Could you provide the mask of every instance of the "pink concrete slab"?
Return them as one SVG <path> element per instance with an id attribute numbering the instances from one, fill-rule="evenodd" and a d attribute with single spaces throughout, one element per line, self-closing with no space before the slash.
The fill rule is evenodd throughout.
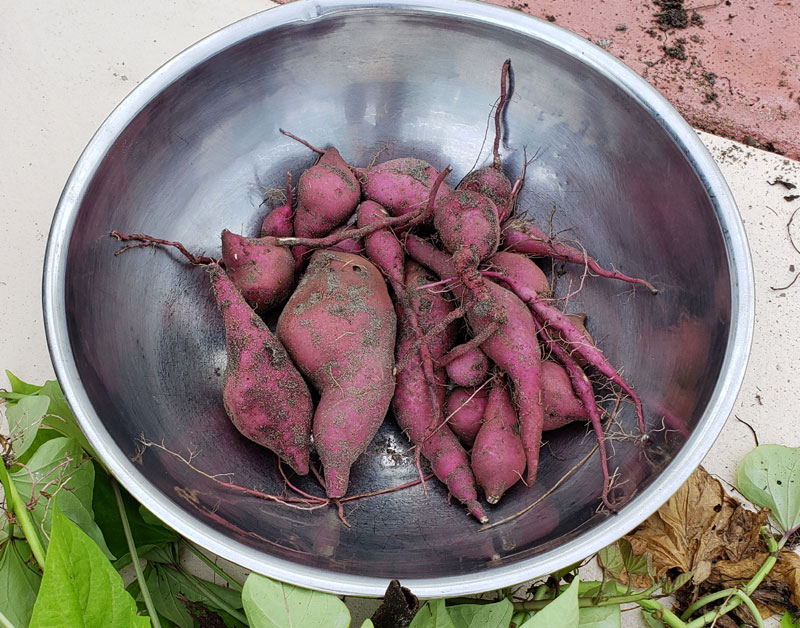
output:
<path id="1" fill-rule="evenodd" d="M 719 0 L 712 2 L 701 0 L 664 0 L 660 2 L 619 0 L 487 0 L 552 21 L 588 39 L 618 57 L 657 88 L 694 127 L 800 160 L 800 0 Z"/>

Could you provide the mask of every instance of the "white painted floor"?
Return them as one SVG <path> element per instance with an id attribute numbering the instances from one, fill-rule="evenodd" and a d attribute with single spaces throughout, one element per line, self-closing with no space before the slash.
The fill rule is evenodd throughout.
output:
<path id="1" fill-rule="evenodd" d="M 0 0 L 0 139 L 0 225 L 0 365 L 28 381 L 39 382 L 53 377 L 44 335 L 40 299 L 42 262 L 50 221 L 68 173 L 97 127 L 128 92 L 165 61 L 207 34 L 274 3 L 252 0 L 225 3 L 208 0 L 141 0 L 135 3 L 76 0 L 15 2 Z M 753 255 L 756 284 L 756 333 L 745 380 L 728 424 L 703 463 L 708 470 L 732 482 L 739 459 L 755 444 L 750 430 L 736 418 L 750 423 L 761 441 L 800 446 L 800 281 L 785 289 L 800 270 L 800 253 L 791 246 L 786 226 L 800 199 L 789 202 L 783 196 L 800 191 L 800 163 L 701 133 L 731 187 L 742 214 Z M 779 185 L 768 184 L 778 178 L 797 184 L 799 189 L 791 192 Z M 641 626 L 634 613 L 625 613 L 625 626 Z M 794 222 L 794 241 L 800 248 L 800 218 Z"/>

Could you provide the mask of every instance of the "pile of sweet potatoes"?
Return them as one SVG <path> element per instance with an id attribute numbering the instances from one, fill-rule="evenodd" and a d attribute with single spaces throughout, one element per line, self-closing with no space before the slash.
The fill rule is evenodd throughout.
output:
<path id="1" fill-rule="evenodd" d="M 319 156 L 293 186 L 289 177 L 285 203 L 268 213 L 256 238 L 222 231 L 220 259 L 193 256 L 179 244 L 140 234 L 112 234 L 141 246 L 155 243 L 176 246 L 195 264 L 207 265 L 213 291 L 225 324 L 228 359 L 222 399 L 230 419 L 243 435 L 266 447 L 301 476 L 312 470 L 312 449 L 319 458 L 325 490 L 331 500 L 346 496 L 352 464 L 367 448 L 391 408 L 394 419 L 438 479 L 481 523 L 489 520 L 478 492 L 492 505 L 517 481 L 532 485 L 536 479 L 542 433 L 574 421 L 589 421 L 597 436 L 604 481 L 602 501 L 612 509 L 601 409 L 588 375 L 599 375 L 616 385 L 635 403 L 640 429 L 644 432 L 643 408 L 635 392 L 606 359 L 583 326 L 584 316 L 563 313 L 552 299 L 548 277 L 531 258 L 545 257 L 584 265 L 593 274 L 654 288 L 646 281 L 603 269 L 582 250 L 551 239 L 533 223 L 514 214 L 516 199 L 524 181 L 524 168 L 514 183 L 507 177 L 499 156 L 501 120 L 508 98 L 509 61 L 502 65 L 492 164 L 470 173 L 453 187 L 446 181 L 450 168 L 440 169 L 411 156 L 360 168 L 347 163 L 335 148 L 319 149 L 295 137 Z M 260 316 L 268 312 L 280 312 L 274 334 Z M 315 405 L 309 386 L 316 390 L 318 400 Z"/>

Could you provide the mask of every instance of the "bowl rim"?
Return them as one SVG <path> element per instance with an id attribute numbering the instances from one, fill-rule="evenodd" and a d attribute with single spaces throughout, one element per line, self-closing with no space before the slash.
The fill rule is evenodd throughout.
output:
<path id="1" fill-rule="evenodd" d="M 244 18 L 212 34 L 175 56 L 138 85 L 109 115 L 84 149 L 65 185 L 54 215 L 45 252 L 42 295 L 46 338 L 56 375 L 79 425 L 107 468 L 139 502 L 144 503 L 158 518 L 201 547 L 253 571 L 295 585 L 337 594 L 374 597 L 382 596 L 390 579 L 348 574 L 300 565 L 269 555 L 231 539 L 194 518 L 153 487 L 111 439 L 84 390 L 70 348 L 65 305 L 65 283 L 68 246 L 78 208 L 97 167 L 126 125 L 161 91 L 200 62 L 259 33 L 288 24 L 321 20 L 350 11 L 400 12 L 457 17 L 503 28 L 545 43 L 578 60 L 617 85 L 651 114 L 677 145 L 702 182 L 715 209 L 728 256 L 732 299 L 731 326 L 720 378 L 697 426 L 681 449 L 643 495 L 636 496 L 620 513 L 597 524 L 590 535 L 584 534 L 542 554 L 510 564 L 456 576 L 408 579 L 402 583 L 424 599 L 480 593 L 490 589 L 514 585 L 552 572 L 586 558 L 637 526 L 677 491 L 708 452 L 732 410 L 744 377 L 754 329 L 755 299 L 752 261 L 743 224 L 731 192 L 713 158 L 690 126 L 659 92 L 615 57 L 581 37 L 552 23 L 506 8 L 470 0 L 393 0 L 379 3 L 374 0 L 298 0 Z"/>

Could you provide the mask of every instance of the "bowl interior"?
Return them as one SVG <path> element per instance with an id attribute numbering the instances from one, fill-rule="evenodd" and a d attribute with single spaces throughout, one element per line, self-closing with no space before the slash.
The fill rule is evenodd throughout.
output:
<path id="1" fill-rule="evenodd" d="M 218 256 L 222 228 L 254 236 L 270 204 L 262 204 L 270 188 L 284 188 L 287 170 L 297 176 L 315 160 L 311 151 L 278 133 L 279 126 L 320 146 L 335 145 L 352 165 L 413 154 L 439 167 L 453 165 L 452 183 L 487 159 L 493 132 L 487 123 L 499 89 L 499 70 L 506 57 L 513 62 L 513 97 L 507 109 L 502 155 L 507 175 L 517 177 L 526 152 L 531 161 L 517 210 L 560 237 L 580 243 L 604 265 L 652 280 L 661 289 L 657 297 L 620 283 L 588 276 L 582 284 L 582 268 L 549 263 L 560 296 L 572 291 L 567 310 L 588 313 L 588 328 L 613 365 L 622 370 L 644 401 L 652 444 L 640 448 L 632 405 L 622 399 L 613 426 L 612 468 L 617 470 L 616 498 L 624 501 L 644 493 L 685 444 L 702 417 L 720 375 L 731 326 L 732 298 L 728 255 L 712 198 L 684 152 L 640 100 L 574 55 L 547 42 L 536 34 L 559 31 L 509 11 L 491 9 L 492 20 L 434 10 L 364 8 L 292 20 L 242 38 L 198 63 L 148 100 L 109 144 L 70 209 L 75 215 L 65 255 L 64 312 L 77 385 L 92 406 L 80 419 L 100 435 L 98 449 L 134 460 L 140 475 L 134 492 L 170 502 L 171 522 L 186 534 L 209 527 L 230 544 L 232 558 L 249 546 L 277 564 L 315 571 L 414 581 L 485 574 L 503 566 L 526 564 L 536 576 L 536 559 L 591 535 L 609 516 L 598 510 L 601 483 L 594 437 L 583 423 L 547 434 L 536 486 L 516 486 L 491 513 L 492 521 L 509 520 L 483 531 L 436 481 L 402 490 L 345 504 L 346 527 L 333 509 L 299 510 L 232 489 L 218 480 L 276 495 L 285 493 L 274 455 L 239 436 L 226 417 L 220 398 L 225 359 L 223 327 L 209 291 L 208 275 L 169 250 L 139 249 L 115 257 L 119 244 L 107 235 L 112 230 L 148 233 L 184 243 L 190 250 Z M 358 495 L 417 479 L 412 452 L 390 417 L 352 472 L 351 492 Z M 312 479 L 294 479 L 299 488 L 318 491 Z M 614 392 L 608 389 L 609 409 L 615 406 Z"/>

